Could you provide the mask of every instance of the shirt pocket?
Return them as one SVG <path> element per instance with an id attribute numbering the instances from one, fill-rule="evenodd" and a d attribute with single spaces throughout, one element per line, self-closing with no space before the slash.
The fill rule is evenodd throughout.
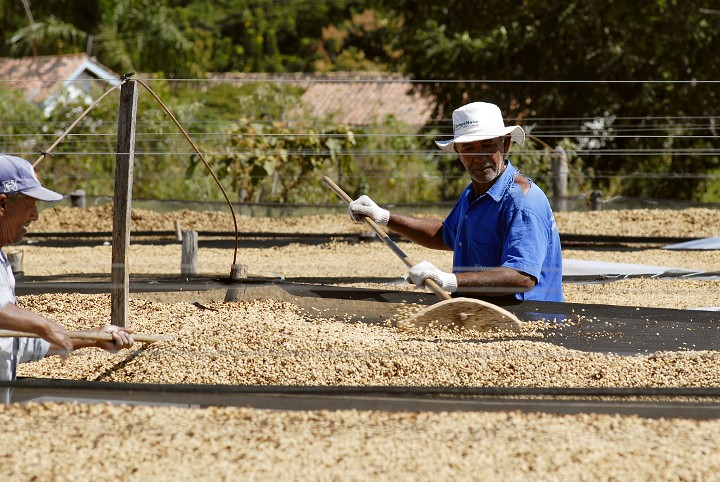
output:
<path id="1" fill-rule="evenodd" d="M 473 266 L 476 268 L 480 268 L 484 269 L 497 267 L 501 265 L 502 247 L 499 243 L 488 242 L 487 240 L 481 240 L 470 239 L 470 251 L 469 256 Z"/>

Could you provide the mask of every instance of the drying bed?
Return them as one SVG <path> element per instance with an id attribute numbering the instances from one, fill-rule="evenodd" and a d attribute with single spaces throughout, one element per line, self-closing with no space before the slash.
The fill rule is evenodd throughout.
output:
<path id="1" fill-rule="evenodd" d="M 507 302 L 500 304 L 526 322 L 519 333 L 405 332 L 396 328 L 396 321 L 412 307 L 423 307 L 436 301 L 428 293 L 350 288 L 277 282 L 235 283 L 214 279 L 195 279 L 180 285 L 160 278 L 132 282 L 131 319 L 134 327 L 144 333 L 171 334 L 174 339 L 111 356 L 87 350 L 75 353 L 65 364 L 53 358 L 22 366 L 20 376 L 55 379 L 37 386 L 34 380 L 21 381 L 16 395 L 29 399 L 52 399 L 103 400 L 109 389 L 121 400 L 143 403 L 178 403 L 186 405 L 249 405 L 261 408 L 312 409 L 459 410 L 523 410 L 556 413 L 596 412 L 708 418 L 718 417 L 716 388 L 720 383 L 716 365 L 720 361 L 719 312 L 710 312 L 563 303 Z M 21 296 L 21 303 L 78 330 L 98 323 L 97 314 L 109 314 L 109 295 L 46 293 Z M 78 386 L 51 385 L 69 379 L 77 380 Z M 80 291 L 70 283 L 65 287 L 69 293 Z M 129 384 L 148 384 L 141 390 Z M 88 283 L 101 290 L 102 284 Z"/>

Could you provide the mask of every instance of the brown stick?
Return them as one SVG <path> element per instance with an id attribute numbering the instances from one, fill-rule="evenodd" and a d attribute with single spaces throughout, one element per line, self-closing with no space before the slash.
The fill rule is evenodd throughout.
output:
<path id="1" fill-rule="evenodd" d="M 71 339 L 76 339 L 98 341 L 113 341 L 111 333 L 95 332 L 96 333 L 77 331 L 68 334 Z M 153 343 L 171 339 L 171 336 L 160 335 L 130 334 L 134 340 L 134 341 L 142 343 Z M 0 330 L 0 337 L 16 337 L 39 338 L 41 337 L 37 334 L 18 331 L 4 330 Z"/>
<path id="2" fill-rule="evenodd" d="M 362 217 L 366 224 L 371 227 L 384 243 L 387 246 L 401 259 L 409 269 L 416 264 L 408 256 L 388 235 L 382 227 L 369 218 Z M 348 204 L 353 201 L 351 197 L 345 193 L 342 189 L 327 176 L 323 176 L 322 181 L 344 201 Z M 425 286 L 432 290 L 441 300 L 448 300 L 452 297 L 446 292 L 431 278 L 424 279 Z"/>
<path id="3" fill-rule="evenodd" d="M 483 331 L 498 327 L 516 331 L 520 325 L 520 320 L 513 314 L 489 302 L 466 298 L 453 298 L 440 287 L 434 280 L 428 278 L 423 281 L 442 301 L 421 311 L 405 322 L 403 326 L 411 326 L 417 328 L 421 328 L 429 326 L 442 327 L 462 327 Z M 393 242 L 384 230 L 371 219 L 364 217 L 363 219 L 376 233 L 380 238 L 409 268 L 416 264 Z M 348 204 L 353 201 L 347 194 L 328 177 L 324 176 L 322 180 L 329 187 L 343 200 Z"/>

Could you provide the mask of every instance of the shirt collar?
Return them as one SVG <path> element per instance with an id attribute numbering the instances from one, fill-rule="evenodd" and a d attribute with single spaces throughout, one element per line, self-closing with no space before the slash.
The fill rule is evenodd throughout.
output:
<path id="1" fill-rule="evenodd" d="M 518 170 L 511 164 L 509 160 L 506 160 L 506 167 L 503 173 L 497 178 L 495 182 L 486 193 L 478 198 L 479 199 L 486 195 L 491 197 L 495 202 L 499 202 L 500 200 L 511 186 L 514 181 L 514 177 Z M 473 198 L 473 186 L 472 183 L 465 189 L 469 200 Z"/>
<path id="2" fill-rule="evenodd" d="M 514 181 L 514 177 L 516 170 L 510 163 L 508 159 L 505 170 L 486 193 L 498 203 Z"/>

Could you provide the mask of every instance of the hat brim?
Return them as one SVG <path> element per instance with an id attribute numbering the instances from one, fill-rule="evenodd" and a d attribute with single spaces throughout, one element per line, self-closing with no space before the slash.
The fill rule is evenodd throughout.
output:
<path id="1" fill-rule="evenodd" d="M 442 150 L 446 152 L 455 153 L 454 144 L 459 143 L 465 143 L 478 141 L 501 137 L 510 134 L 513 141 L 519 145 L 523 145 L 525 140 L 525 133 L 521 126 L 513 126 L 505 129 L 505 132 L 499 135 L 497 133 L 487 134 L 478 133 L 476 134 L 466 134 L 450 140 L 444 141 L 435 141 L 436 145 Z"/>
<path id="2" fill-rule="evenodd" d="M 28 190 L 21 191 L 21 193 L 38 200 L 49 202 L 57 202 L 63 199 L 64 197 L 63 195 L 43 187 L 39 186 Z"/>

